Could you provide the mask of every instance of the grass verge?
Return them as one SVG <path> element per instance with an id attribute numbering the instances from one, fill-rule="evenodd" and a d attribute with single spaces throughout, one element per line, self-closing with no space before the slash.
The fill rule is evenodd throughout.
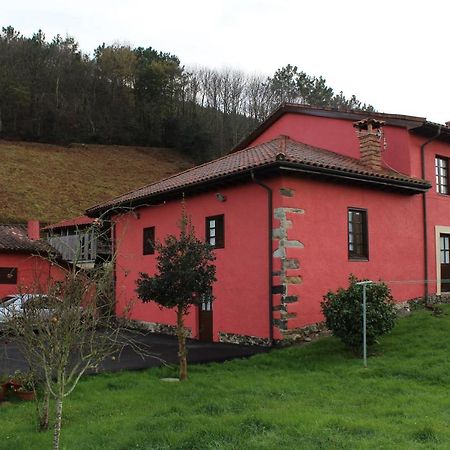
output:
<path id="1" fill-rule="evenodd" d="M 334 338 L 326 338 L 302 347 L 293 347 L 226 363 L 191 366 L 189 380 L 184 383 L 164 383 L 159 378 L 175 374 L 166 368 L 86 377 L 65 404 L 62 445 L 66 449 L 273 449 L 399 449 L 450 448 L 450 400 L 448 394 L 450 383 L 450 306 L 444 306 L 445 315 L 438 317 L 423 309 L 401 320 L 392 334 L 384 338 L 371 355 L 368 370 Z M 48 449 L 51 445 L 51 434 L 35 432 L 34 404 L 18 403 L 0 408 L 0 449 Z"/>

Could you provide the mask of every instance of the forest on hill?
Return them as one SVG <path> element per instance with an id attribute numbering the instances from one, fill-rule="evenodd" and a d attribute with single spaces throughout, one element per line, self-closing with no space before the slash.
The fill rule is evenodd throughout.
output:
<path id="1" fill-rule="evenodd" d="M 355 96 L 346 97 L 342 92 L 335 93 L 323 77 L 311 76 L 291 65 L 280 68 L 271 76 L 249 75 L 233 69 L 185 68 L 177 56 L 148 47 L 132 47 L 120 44 L 98 46 L 91 55 L 82 52 L 75 38 L 56 36 L 50 42 L 40 30 L 28 38 L 12 27 L 3 27 L 0 36 L 0 138 L 63 144 L 74 142 L 169 147 L 181 150 L 200 163 L 221 155 L 231 148 L 283 101 L 348 109 L 374 110 L 372 106 L 361 103 Z"/>

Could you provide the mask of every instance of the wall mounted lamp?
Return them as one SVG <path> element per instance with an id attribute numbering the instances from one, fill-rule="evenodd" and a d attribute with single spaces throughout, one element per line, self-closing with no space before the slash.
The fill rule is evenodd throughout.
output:
<path id="1" fill-rule="evenodd" d="M 228 198 L 224 195 L 220 193 L 216 193 L 215 195 L 218 201 L 223 202 L 225 202 L 227 199 Z"/>

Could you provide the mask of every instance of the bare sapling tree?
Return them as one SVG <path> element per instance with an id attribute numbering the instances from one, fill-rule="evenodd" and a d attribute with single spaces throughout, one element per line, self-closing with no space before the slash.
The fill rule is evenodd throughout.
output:
<path id="1" fill-rule="evenodd" d="M 179 379 L 184 381 L 187 377 L 187 361 L 186 338 L 188 333 L 183 320 L 193 306 L 198 306 L 207 299 L 211 302 L 214 298 L 212 292 L 212 285 L 216 280 L 215 276 L 216 270 L 214 263 L 215 258 L 212 247 L 195 236 L 194 228 L 186 215 L 183 203 L 183 209 L 179 236 L 171 235 L 167 236 L 163 243 L 157 243 L 155 247 L 157 252 L 157 273 L 152 276 L 146 273 L 141 273 L 137 283 L 137 292 L 140 299 L 144 302 L 154 301 L 164 308 L 175 309 L 177 327 L 179 367 Z"/>
<path id="2" fill-rule="evenodd" d="M 118 354 L 125 346 L 129 345 L 143 356 L 147 352 L 125 329 L 125 322 L 118 321 L 115 314 L 115 308 L 113 274 L 113 261 L 109 261 L 90 269 L 81 269 L 75 260 L 69 265 L 53 258 L 53 271 L 57 270 L 59 276 L 46 280 L 45 285 L 40 275 L 36 276 L 36 283 L 21 294 L 23 303 L 20 308 L 11 309 L 7 327 L 25 358 L 35 379 L 42 381 L 42 406 L 38 409 L 41 428 L 48 427 L 48 410 L 50 398 L 54 400 L 55 406 L 54 419 L 53 448 L 59 450 L 64 399 L 73 392 L 82 376 L 88 372 L 95 371 L 104 360 Z"/>

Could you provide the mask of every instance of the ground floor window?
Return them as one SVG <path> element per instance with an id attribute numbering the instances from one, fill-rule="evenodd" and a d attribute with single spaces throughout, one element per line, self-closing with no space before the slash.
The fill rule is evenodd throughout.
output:
<path id="1" fill-rule="evenodd" d="M 17 284 L 17 268 L 7 267 L 0 267 L 0 284 Z"/>
<path id="2" fill-rule="evenodd" d="M 441 233 L 439 241 L 440 241 L 440 250 L 439 255 L 440 259 L 441 283 L 441 292 L 450 292 L 450 234 Z"/>

